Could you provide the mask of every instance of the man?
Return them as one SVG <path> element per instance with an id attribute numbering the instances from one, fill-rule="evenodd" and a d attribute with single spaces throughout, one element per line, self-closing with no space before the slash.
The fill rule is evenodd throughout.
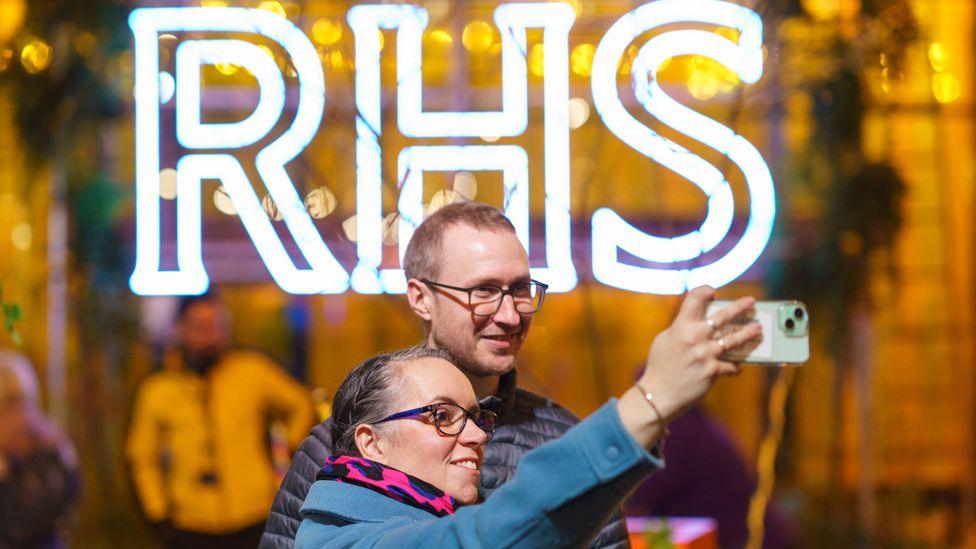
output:
<path id="1" fill-rule="evenodd" d="M 447 205 L 429 216 L 416 230 L 404 255 L 408 302 L 414 313 L 424 321 L 427 344 L 447 352 L 470 380 L 482 406 L 498 413 L 499 422 L 493 439 L 486 445 L 480 490 L 484 498 L 511 478 L 521 457 L 528 451 L 566 432 L 579 418 L 552 401 L 516 387 L 515 361 L 528 333 L 533 315 L 542 304 L 546 285 L 531 280 L 527 254 L 512 225 L 497 208 L 474 202 L 464 202 Z M 328 421 L 314 428 L 296 453 L 274 503 L 260 545 L 264 548 L 290 548 L 301 520 L 299 508 L 331 448 Z M 618 513 L 593 542 L 595 547 L 627 546 L 626 528 Z M 665 345 L 669 349 L 681 346 Z"/>
<path id="2" fill-rule="evenodd" d="M 187 299 L 182 303 L 177 316 L 178 357 L 171 354 L 163 370 L 152 374 L 142 383 L 135 400 L 126 448 L 136 491 L 146 517 L 157 526 L 166 545 L 173 547 L 254 547 L 260 539 L 263 522 L 278 483 L 267 446 L 269 420 L 275 415 L 284 419 L 292 449 L 313 423 L 314 416 L 308 392 L 270 359 L 261 353 L 230 348 L 228 314 L 214 296 L 207 295 Z"/>

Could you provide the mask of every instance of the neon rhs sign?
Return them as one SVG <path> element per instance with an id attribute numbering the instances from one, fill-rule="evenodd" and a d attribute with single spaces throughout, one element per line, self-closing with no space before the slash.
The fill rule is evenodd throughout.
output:
<path id="1" fill-rule="evenodd" d="M 486 112 L 425 112 L 422 105 L 423 89 L 421 39 L 429 20 L 425 8 L 413 5 L 356 5 L 347 14 L 355 40 L 357 264 L 350 274 L 339 263 L 316 228 L 285 168 L 314 139 L 328 95 L 321 63 L 309 39 L 288 20 L 266 11 L 241 8 L 140 8 L 129 17 L 135 39 L 136 87 L 136 265 L 129 284 L 141 295 L 201 293 L 210 283 L 202 258 L 202 180 L 217 179 L 224 185 L 252 242 L 277 284 L 290 294 L 404 292 L 403 270 L 381 267 L 382 252 L 380 51 L 382 30 L 397 31 L 397 123 L 400 132 L 408 138 L 500 136 L 521 136 L 528 127 L 528 88 L 525 52 L 528 29 L 542 30 L 544 58 L 544 158 L 546 267 L 533 268 L 533 276 L 548 281 L 552 291 L 570 291 L 578 281 L 571 257 L 569 159 L 569 32 L 576 16 L 568 5 L 556 3 L 515 3 L 498 5 L 493 18 L 501 33 L 502 110 Z M 738 277 L 757 260 L 769 240 L 775 213 L 774 187 L 768 167 L 754 145 L 729 128 L 678 103 L 664 92 L 657 79 L 658 68 L 672 56 L 701 55 L 723 64 L 746 83 L 756 83 L 762 74 L 762 21 L 748 8 L 717 0 L 657 0 L 633 9 L 610 27 L 596 49 L 591 79 L 594 104 L 607 128 L 630 147 L 688 180 L 708 196 L 706 217 L 695 230 L 672 238 L 649 234 L 633 226 L 611 209 L 599 208 L 592 217 L 591 254 L 594 277 L 602 283 L 637 292 L 676 294 L 703 283 L 721 287 Z M 283 114 L 286 90 L 283 76 L 270 53 L 250 42 L 231 38 L 183 40 L 175 50 L 175 67 L 176 139 L 188 153 L 177 162 L 177 270 L 161 270 L 160 189 L 160 101 L 168 92 L 159 67 L 159 35 L 174 32 L 207 32 L 257 35 L 280 45 L 289 57 L 299 83 L 294 123 L 255 156 L 257 170 L 308 267 L 298 267 L 285 250 L 233 150 L 255 144 L 273 129 Z M 529 243 L 529 156 L 520 145 L 409 145 L 398 155 L 400 257 L 423 214 L 423 175 L 425 171 L 500 170 L 506 194 L 505 211 L 526 249 Z M 748 219 L 742 236 L 714 262 L 691 268 L 668 268 L 712 252 L 729 234 L 735 213 L 731 185 L 715 166 L 646 126 L 627 111 L 618 94 L 616 68 L 632 40 L 661 26 L 685 23 L 728 27 L 739 31 L 737 42 L 705 30 L 670 30 L 657 35 L 641 46 L 632 65 L 634 94 L 644 109 L 666 125 L 725 155 L 743 173 L 750 199 Z M 230 123 L 201 122 L 201 66 L 230 62 L 247 68 L 260 85 L 257 105 L 246 119 Z M 629 265 L 617 259 L 620 250 L 659 267 Z"/>

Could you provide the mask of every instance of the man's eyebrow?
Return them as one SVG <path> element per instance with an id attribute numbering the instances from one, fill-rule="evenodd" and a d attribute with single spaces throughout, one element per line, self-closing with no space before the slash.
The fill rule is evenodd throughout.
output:
<path id="1" fill-rule="evenodd" d="M 532 281 L 529 275 L 524 277 L 520 277 L 507 284 L 500 279 L 494 278 L 488 278 L 474 281 L 468 286 L 473 287 L 485 285 L 489 285 L 501 287 L 509 287 L 522 284 L 526 284 Z"/>

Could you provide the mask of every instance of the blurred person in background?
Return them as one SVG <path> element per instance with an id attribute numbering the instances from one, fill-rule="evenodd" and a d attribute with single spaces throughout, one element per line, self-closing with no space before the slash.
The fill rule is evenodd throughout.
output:
<path id="1" fill-rule="evenodd" d="M 76 455 L 73 445 L 60 429 L 45 417 L 40 408 L 36 375 L 28 360 L 22 354 L 7 350 L 0 350 L 0 548 L 49 548 L 66 547 L 64 532 L 79 491 L 79 478 Z"/>
<path id="2" fill-rule="evenodd" d="M 162 369 L 143 380 L 134 400 L 126 450 L 134 485 L 145 516 L 156 528 L 164 544 L 171 547 L 256 547 L 278 483 L 272 462 L 268 440 L 271 418 L 279 418 L 284 422 L 287 442 L 294 449 L 315 420 L 309 392 L 265 354 L 230 346 L 230 320 L 226 309 L 213 294 L 186 298 L 178 309 L 176 327 L 176 349 L 166 354 Z"/>
<path id="3" fill-rule="evenodd" d="M 747 521 L 750 503 L 757 484 L 755 476 L 743 458 L 727 429 L 716 420 L 708 416 L 701 406 L 696 406 L 670 424 L 671 433 L 663 452 L 667 466 L 636 489 L 624 506 L 627 516 L 686 517 L 710 517 L 716 520 L 719 547 L 733 549 L 746 547 L 749 540 L 749 531 Z M 797 546 L 798 535 L 792 522 L 770 501 L 766 509 L 762 548 L 773 549 Z"/>

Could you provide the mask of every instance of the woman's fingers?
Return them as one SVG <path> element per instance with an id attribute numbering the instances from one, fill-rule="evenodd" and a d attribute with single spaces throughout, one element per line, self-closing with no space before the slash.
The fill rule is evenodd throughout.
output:
<path id="1" fill-rule="evenodd" d="M 714 298 L 715 290 L 708 286 L 701 286 L 695 288 L 688 292 L 675 319 L 675 323 L 700 321 L 704 319 L 709 305 Z"/>
<path id="2" fill-rule="evenodd" d="M 715 329 L 720 329 L 737 317 L 751 313 L 755 302 L 754 297 L 744 297 L 733 302 L 729 305 L 714 312 L 706 321 L 711 320 L 711 325 L 714 325 Z"/>
<path id="3" fill-rule="evenodd" d="M 719 360 L 717 361 L 716 370 L 717 374 L 721 376 L 731 376 L 738 375 L 741 371 L 741 365 L 737 363 Z"/>
<path id="4" fill-rule="evenodd" d="M 761 339 L 762 335 L 762 330 L 761 325 L 757 322 L 752 322 L 722 335 L 723 346 L 722 353 L 737 349 L 747 344 Z"/>

